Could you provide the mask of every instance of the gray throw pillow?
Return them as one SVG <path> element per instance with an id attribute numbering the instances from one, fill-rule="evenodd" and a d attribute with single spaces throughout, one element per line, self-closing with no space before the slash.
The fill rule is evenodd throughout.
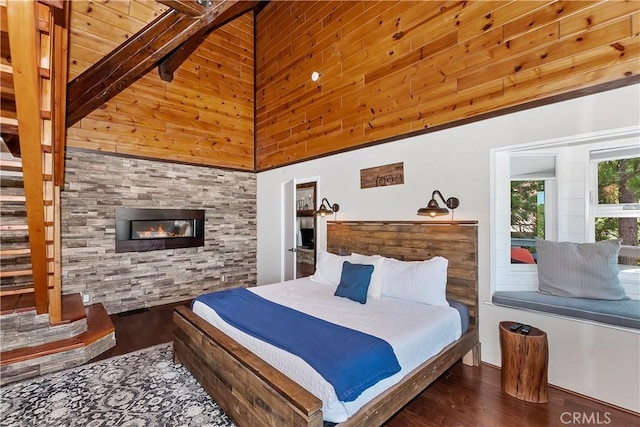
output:
<path id="1" fill-rule="evenodd" d="M 624 290 L 619 282 L 618 254 L 621 244 L 621 240 L 611 240 L 594 243 L 579 244 L 571 242 L 555 242 L 546 240 L 536 239 L 539 288 L 540 292 L 559 296 L 611 300 L 619 300 L 627 298 Z"/>

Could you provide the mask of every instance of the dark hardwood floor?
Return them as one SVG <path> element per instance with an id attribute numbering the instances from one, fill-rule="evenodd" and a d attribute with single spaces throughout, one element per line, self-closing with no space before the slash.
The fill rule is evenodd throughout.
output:
<path id="1" fill-rule="evenodd" d="M 636 415 L 557 389 L 549 388 L 549 403 L 538 404 L 521 401 L 502 392 L 500 384 L 500 370 L 491 366 L 470 367 L 457 363 L 448 371 L 386 423 L 387 427 L 467 426 L 508 427 L 574 426 L 578 425 L 631 427 L 640 425 L 640 418 Z M 150 308 L 144 311 L 111 316 L 116 332 L 117 346 L 97 357 L 94 361 L 108 358 L 172 340 L 172 311 L 177 304 L 189 305 L 190 301 Z"/>
<path id="2" fill-rule="evenodd" d="M 190 306 L 191 300 L 177 303 L 158 306 L 147 309 L 111 315 L 109 315 L 115 328 L 116 338 L 116 345 L 106 352 L 91 360 L 91 362 L 105 359 L 160 344 L 172 341 L 173 337 L 173 329 L 172 318 L 174 308 L 179 305 L 183 305 Z"/>

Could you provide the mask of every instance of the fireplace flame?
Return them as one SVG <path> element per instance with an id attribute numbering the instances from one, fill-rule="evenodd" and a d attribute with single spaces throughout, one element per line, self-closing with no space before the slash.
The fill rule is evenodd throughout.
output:
<path id="1" fill-rule="evenodd" d="M 181 232 L 177 232 L 165 231 L 163 228 L 162 223 L 160 223 L 157 228 L 157 230 L 151 225 L 147 230 L 141 231 L 136 232 L 138 238 L 143 239 L 160 238 L 181 237 L 185 236 L 184 230 Z"/>
<path id="2" fill-rule="evenodd" d="M 178 220 L 173 223 L 167 222 L 165 221 L 161 222 L 157 225 L 149 225 L 146 230 L 136 230 L 135 233 L 138 239 L 164 239 L 174 237 L 192 237 L 193 230 L 191 225 L 188 221 Z M 165 231 L 165 223 L 167 228 Z"/>

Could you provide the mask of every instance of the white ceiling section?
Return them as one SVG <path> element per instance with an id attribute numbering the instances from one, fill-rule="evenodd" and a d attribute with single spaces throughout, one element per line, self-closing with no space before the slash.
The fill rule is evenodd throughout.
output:
<path id="1" fill-rule="evenodd" d="M 512 180 L 539 180 L 555 178 L 556 155 L 547 155 L 533 154 L 531 155 L 512 155 L 510 161 L 510 176 Z"/>

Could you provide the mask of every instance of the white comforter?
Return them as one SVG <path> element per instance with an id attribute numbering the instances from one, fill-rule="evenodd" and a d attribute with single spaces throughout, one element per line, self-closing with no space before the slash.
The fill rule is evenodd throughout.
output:
<path id="1" fill-rule="evenodd" d="M 370 400 L 400 380 L 408 373 L 461 336 L 461 321 L 458 313 L 454 308 L 443 306 L 431 306 L 393 298 L 368 299 L 365 305 L 343 298 L 334 296 L 335 286 L 311 281 L 308 277 L 286 282 L 249 289 L 262 297 L 316 317 L 378 337 L 386 341 L 392 346 L 402 370 L 364 391 L 354 402 L 340 402 L 332 386 L 301 358 L 248 335 L 223 321 L 214 310 L 202 303 L 196 302 L 192 308 L 195 313 L 218 328 L 322 400 L 324 421 L 343 422 Z"/>

